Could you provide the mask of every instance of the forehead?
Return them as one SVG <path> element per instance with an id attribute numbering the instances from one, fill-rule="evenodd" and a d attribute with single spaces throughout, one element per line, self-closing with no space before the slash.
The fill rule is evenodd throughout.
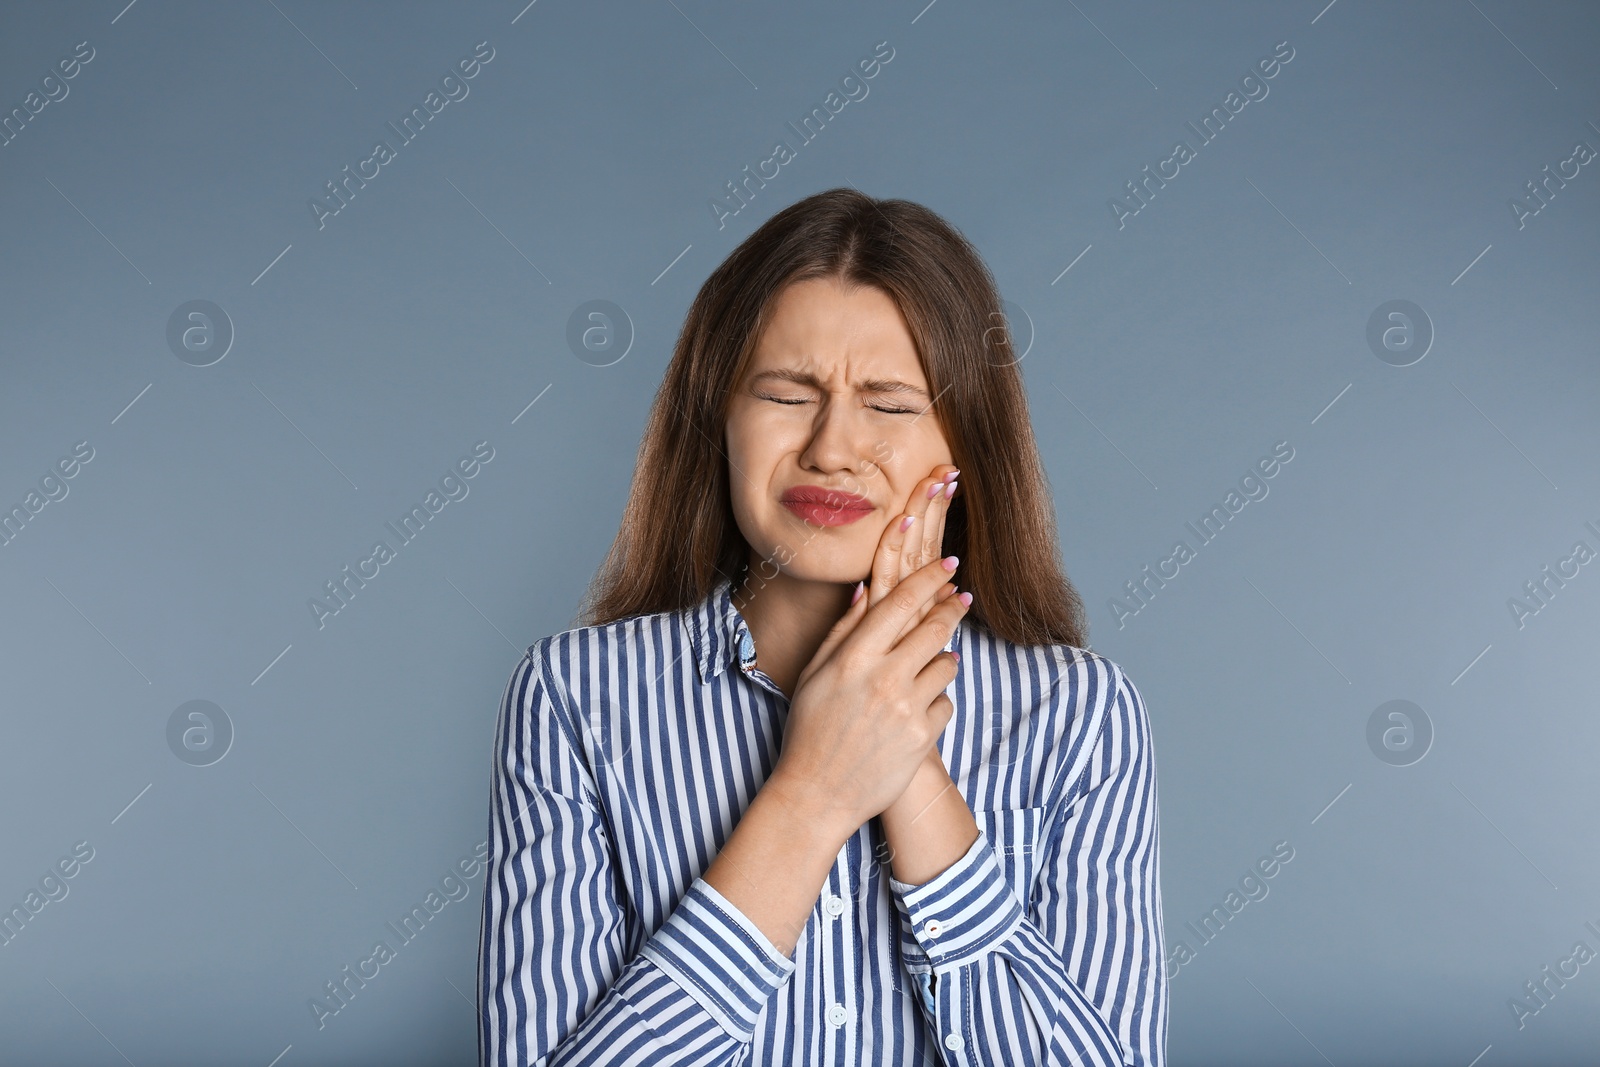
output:
<path id="1" fill-rule="evenodd" d="M 914 341 L 900 309 L 885 291 L 865 285 L 846 290 L 836 279 L 812 279 L 787 285 L 775 300 L 753 351 L 752 373 L 782 367 L 807 370 L 825 378 L 842 376 L 847 379 L 888 374 L 916 383 L 925 384 Z"/>

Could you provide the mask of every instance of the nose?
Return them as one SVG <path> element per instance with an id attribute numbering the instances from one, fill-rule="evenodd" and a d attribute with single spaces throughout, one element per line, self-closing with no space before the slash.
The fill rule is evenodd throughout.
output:
<path id="1" fill-rule="evenodd" d="M 853 472 L 864 479 L 876 473 L 876 454 L 885 442 L 876 439 L 870 431 L 866 412 L 855 407 L 847 401 L 831 395 L 820 406 L 808 444 L 800 458 L 801 465 L 819 471 L 830 472 L 844 470 Z"/>

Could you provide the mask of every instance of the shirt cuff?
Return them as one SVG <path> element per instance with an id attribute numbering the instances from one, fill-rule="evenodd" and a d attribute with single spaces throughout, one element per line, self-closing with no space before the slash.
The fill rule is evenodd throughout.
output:
<path id="1" fill-rule="evenodd" d="M 1025 915 L 986 833 L 980 827 L 978 836 L 967 852 L 946 870 L 919 886 L 889 878 L 901 919 L 901 953 L 909 970 L 915 973 L 919 964 L 926 964 L 938 975 L 972 962 L 994 944 L 1010 936 Z"/>
<path id="2" fill-rule="evenodd" d="M 640 950 L 692 998 L 730 1035 L 741 1042 L 750 1042 L 762 1011 L 798 965 L 779 951 L 749 918 L 700 876 L 690 886 L 673 913 Z"/>

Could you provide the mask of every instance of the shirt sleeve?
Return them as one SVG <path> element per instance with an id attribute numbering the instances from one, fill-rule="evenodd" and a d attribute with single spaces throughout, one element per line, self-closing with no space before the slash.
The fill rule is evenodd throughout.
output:
<path id="1" fill-rule="evenodd" d="M 496 732 L 491 791 L 488 867 L 479 938 L 479 1060 L 481 1067 L 550 1067 L 595 1064 L 732 1064 L 751 1041 L 759 1015 L 796 967 L 751 921 L 703 878 L 695 878 L 670 916 L 629 960 L 625 956 L 629 918 L 619 897 L 615 855 L 588 766 L 582 759 L 570 716 L 551 682 L 541 642 L 520 661 L 507 684 Z"/>
<path id="2" fill-rule="evenodd" d="M 1161 909 L 1156 768 L 1148 718 L 1136 686 L 1113 663 L 1100 661 L 1111 676 L 1110 705 L 1082 776 L 1083 788 L 1063 802 L 1042 842 L 1035 891 L 1026 908 L 1011 885 L 985 832 L 955 864 L 920 886 L 889 879 L 900 915 L 902 958 L 926 994 L 921 1003 L 936 1040 L 935 1051 L 947 1065 L 1029 1063 L 1165 1067 L 1168 994 Z"/>

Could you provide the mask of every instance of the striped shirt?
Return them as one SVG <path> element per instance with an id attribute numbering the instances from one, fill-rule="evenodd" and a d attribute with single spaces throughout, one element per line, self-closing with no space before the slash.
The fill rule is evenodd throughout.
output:
<path id="1" fill-rule="evenodd" d="M 868 821 L 842 847 L 791 957 L 782 954 L 750 919 L 701 877 L 776 764 L 790 701 L 756 664 L 753 641 L 725 580 L 692 608 L 567 630 L 532 644 L 510 675 L 500 712 L 492 771 L 488 867 L 479 941 L 480 1064 L 489 1065 L 1015 1064 L 1164 1065 L 1168 1010 L 1160 889 L 1156 768 L 1148 716 L 1133 682 L 1105 656 L 1064 644 L 1015 646 L 963 617 L 946 648 L 960 652 L 959 674 L 946 691 L 955 708 L 937 747 L 979 826 L 978 840 L 951 867 L 919 886 L 895 880 L 877 820 Z"/>

